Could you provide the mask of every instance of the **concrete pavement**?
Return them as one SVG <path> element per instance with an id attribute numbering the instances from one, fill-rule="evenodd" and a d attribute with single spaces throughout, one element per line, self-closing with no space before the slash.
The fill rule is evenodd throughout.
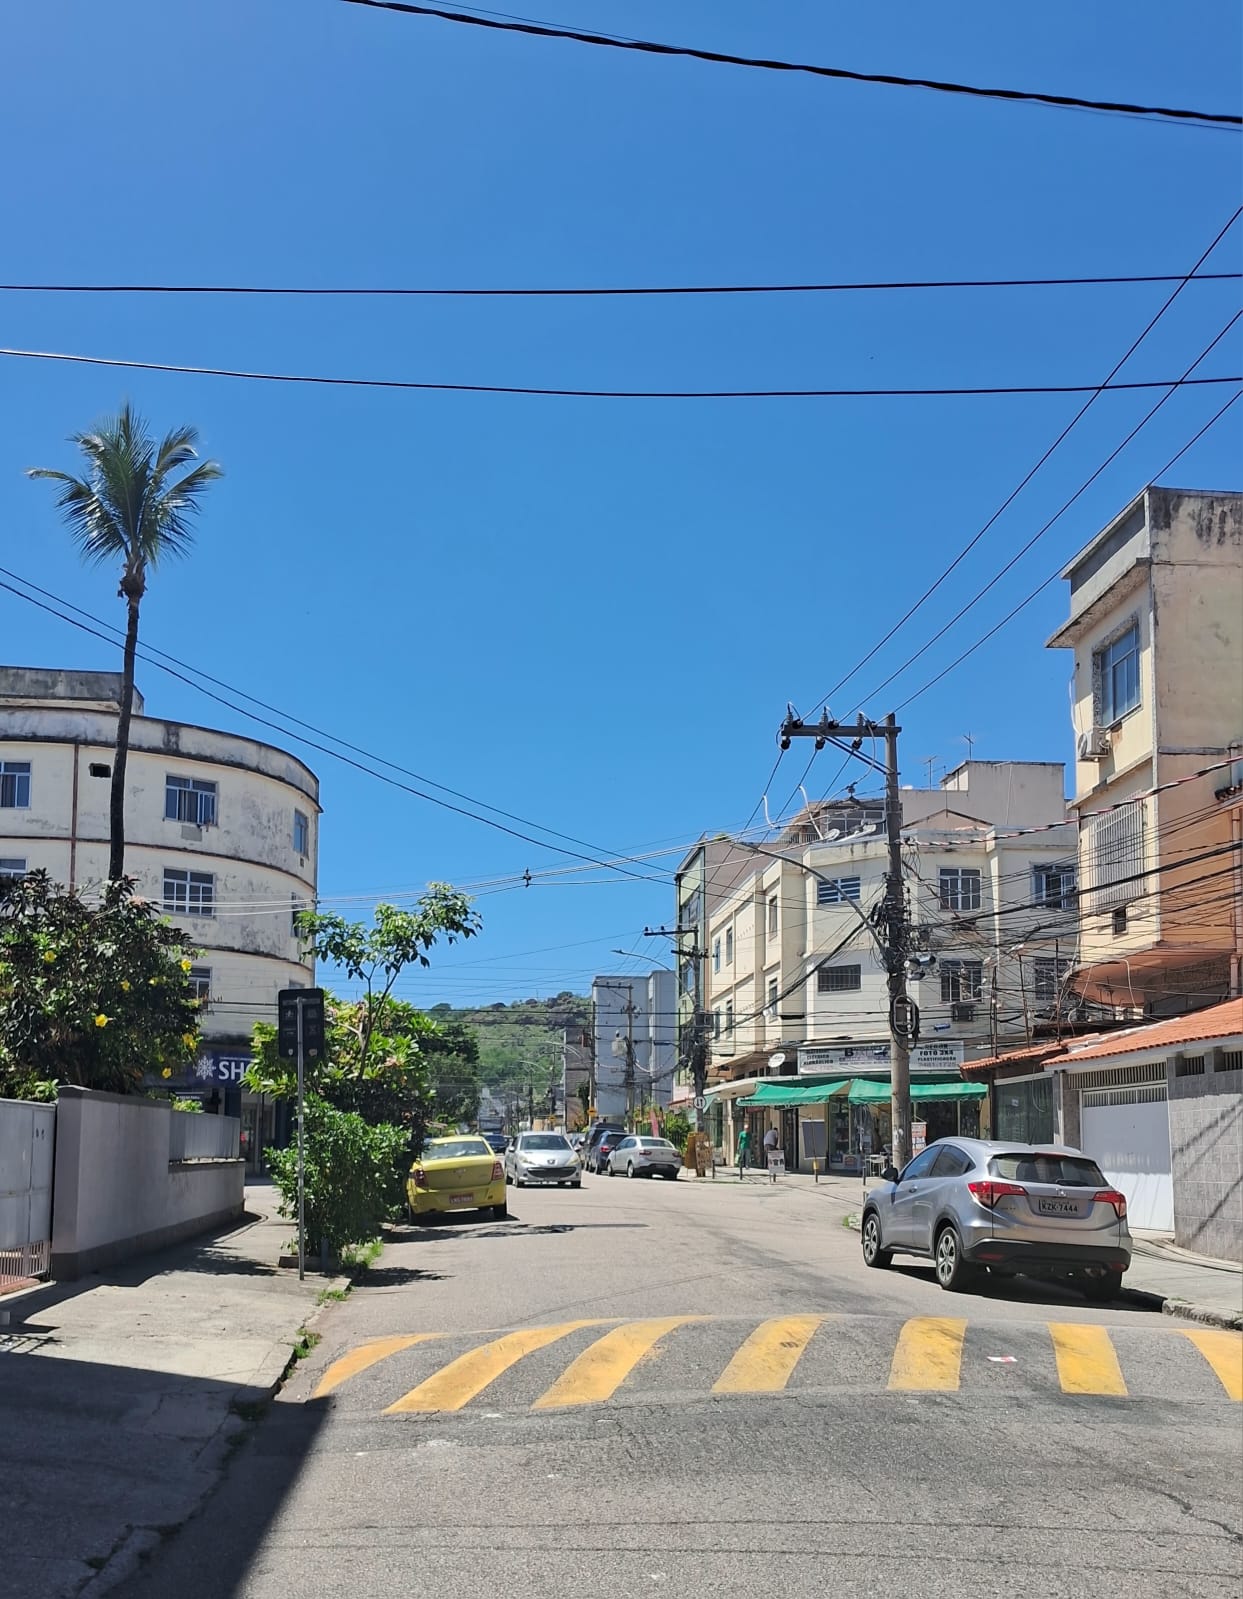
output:
<path id="1" fill-rule="evenodd" d="M 248 1222 L 228 1234 L 144 1258 L 116 1271 L 64 1285 L 51 1284 L 0 1300 L 9 1322 L 0 1328 L 0 1523 L 4 1528 L 0 1561 L 0 1595 L 5 1599 L 57 1599 L 64 1594 L 100 1593 L 136 1564 L 137 1556 L 194 1513 L 215 1486 L 224 1462 L 255 1412 L 275 1391 L 303 1327 L 313 1316 L 325 1279 L 309 1277 L 304 1284 L 275 1265 L 290 1224 L 277 1218 L 275 1190 L 263 1185 L 247 1189 Z"/>
<path id="2" fill-rule="evenodd" d="M 203 1599 L 436 1599 L 465 1588 L 565 1599 L 589 1589 L 635 1594 L 662 1588 L 742 1599 L 764 1591 L 864 1598 L 899 1589 L 907 1599 L 994 1599 L 999 1589 L 1079 1599 L 1215 1599 L 1243 1576 L 1239 1497 L 1243 1340 L 1234 1332 L 1180 1325 L 1132 1302 L 1092 1307 L 1072 1291 L 1014 1282 L 950 1296 L 922 1264 L 867 1271 L 843 1204 L 797 1186 L 588 1179 L 582 1191 L 512 1191 L 509 1222 L 464 1219 L 398 1230 L 374 1279 L 322 1316 L 323 1339 L 243 1446 L 204 1512 L 161 1548 L 115 1599 L 160 1599 L 184 1591 Z"/>

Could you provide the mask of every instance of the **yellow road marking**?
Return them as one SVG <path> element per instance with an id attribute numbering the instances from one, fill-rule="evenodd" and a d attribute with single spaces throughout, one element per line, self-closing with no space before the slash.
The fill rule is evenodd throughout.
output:
<path id="1" fill-rule="evenodd" d="M 1126 1396 L 1128 1392 L 1108 1330 L 1101 1325 L 1049 1323 L 1048 1327 L 1053 1343 L 1061 1389 L 1067 1393 Z"/>
<path id="2" fill-rule="evenodd" d="M 889 1390 L 932 1391 L 959 1389 L 962 1346 L 967 1324 L 963 1318 L 920 1317 L 910 1319 L 903 1325 L 893 1359 L 888 1385 Z"/>
<path id="3" fill-rule="evenodd" d="M 431 1333 L 421 1333 L 412 1335 L 392 1336 L 371 1341 L 352 1350 L 332 1363 L 321 1378 L 313 1393 L 313 1398 L 325 1397 L 347 1380 L 390 1356 L 422 1342 L 433 1340 L 442 1335 Z"/>
<path id="4" fill-rule="evenodd" d="M 825 1318 L 818 1315 L 795 1315 L 768 1320 L 755 1329 L 737 1351 L 714 1386 L 712 1391 L 723 1393 L 777 1392 L 785 1388 L 808 1343 Z"/>
<path id="5" fill-rule="evenodd" d="M 600 1402 L 608 1399 L 639 1362 L 666 1334 L 687 1323 L 709 1319 L 701 1316 L 678 1316 L 626 1323 L 614 1329 L 597 1340 L 572 1363 L 557 1381 L 531 1407 L 538 1410 Z"/>
<path id="6" fill-rule="evenodd" d="M 1193 1329 L 1180 1329 L 1181 1334 L 1196 1346 L 1212 1368 L 1231 1400 L 1243 1402 L 1243 1334 L 1225 1330 Z"/>
<path id="7" fill-rule="evenodd" d="M 602 1325 L 602 1320 L 579 1320 L 565 1323 L 510 1332 L 455 1359 L 388 1407 L 384 1414 L 451 1411 L 459 1410 L 523 1357 L 552 1343 L 581 1328 Z"/>

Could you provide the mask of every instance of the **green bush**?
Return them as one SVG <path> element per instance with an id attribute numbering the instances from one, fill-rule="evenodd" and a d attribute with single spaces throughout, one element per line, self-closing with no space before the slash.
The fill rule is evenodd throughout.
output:
<path id="1" fill-rule="evenodd" d="M 308 1248 L 314 1252 L 326 1244 L 329 1255 L 336 1261 L 347 1246 L 365 1243 L 376 1237 L 389 1214 L 394 1176 L 408 1146 L 405 1130 L 388 1124 L 370 1125 L 358 1113 L 337 1110 L 317 1095 L 308 1095 L 305 1102 L 305 1207 Z M 296 1141 L 288 1149 L 266 1151 L 273 1179 L 282 1196 L 282 1215 L 297 1218 L 297 1148 Z"/>

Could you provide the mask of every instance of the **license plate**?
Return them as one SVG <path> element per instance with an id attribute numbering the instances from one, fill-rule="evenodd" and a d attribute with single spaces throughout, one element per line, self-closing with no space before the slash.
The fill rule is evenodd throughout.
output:
<path id="1" fill-rule="evenodd" d="M 456 1205 L 469 1205 L 473 1203 L 475 1196 L 471 1193 L 455 1193 L 450 1196 L 450 1203 Z"/>
<path id="2" fill-rule="evenodd" d="M 1044 1215 L 1078 1217 L 1081 1213 L 1080 1204 L 1077 1200 L 1040 1198 L 1037 1202 L 1038 1213 Z"/>

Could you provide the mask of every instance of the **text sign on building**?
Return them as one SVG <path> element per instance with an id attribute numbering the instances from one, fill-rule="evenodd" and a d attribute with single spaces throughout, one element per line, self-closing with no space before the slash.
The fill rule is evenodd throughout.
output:
<path id="1" fill-rule="evenodd" d="M 799 1050 L 798 1067 L 800 1074 L 821 1074 L 843 1068 L 848 1071 L 859 1070 L 887 1070 L 889 1065 L 889 1044 L 885 1042 L 846 1045 L 806 1046 Z M 910 1067 L 912 1072 L 929 1071 L 960 1068 L 964 1059 L 964 1045 L 962 1041 L 936 1040 L 914 1045 L 910 1052 Z"/>
<path id="2" fill-rule="evenodd" d="M 208 1051 L 200 1055 L 194 1066 L 194 1075 L 199 1081 L 233 1085 L 240 1083 L 244 1074 L 253 1061 L 249 1052 Z"/>

